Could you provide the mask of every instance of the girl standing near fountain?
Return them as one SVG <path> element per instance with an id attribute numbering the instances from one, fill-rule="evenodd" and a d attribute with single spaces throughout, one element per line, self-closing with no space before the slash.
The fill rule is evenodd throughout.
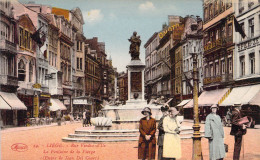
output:
<path id="1" fill-rule="evenodd" d="M 140 135 L 139 139 L 138 152 L 138 159 L 144 160 L 146 159 L 150 160 L 155 159 L 156 145 L 156 140 L 155 136 L 156 128 L 156 120 L 150 116 L 152 115 L 151 110 L 149 107 L 145 107 L 141 113 L 146 117 L 140 119 L 139 128 Z"/>

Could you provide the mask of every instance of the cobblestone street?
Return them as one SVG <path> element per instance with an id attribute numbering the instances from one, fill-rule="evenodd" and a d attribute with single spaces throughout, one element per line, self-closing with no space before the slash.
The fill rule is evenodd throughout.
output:
<path id="1" fill-rule="evenodd" d="M 66 137 L 69 133 L 73 133 L 76 128 L 80 128 L 82 124 L 80 123 L 71 123 L 60 126 L 54 125 L 43 127 L 12 128 L 6 129 L 1 131 L 1 160 L 16 160 L 20 159 L 29 160 L 95 160 L 133 160 L 137 159 L 137 142 L 104 143 L 66 143 L 61 141 L 61 137 Z M 260 159 L 260 129 L 248 129 L 247 133 L 244 139 L 244 160 L 255 160 Z M 192 139 L 182 140 L 182 156 L 181 160 L 190 160 L 192 156 Z M 229 145 L 229 151 L 225 159 L 232 160 L 234 137 L 229 135 L 230 128 L 225 128 L 225 143 Z M 208 160 L 208 145 L 207 140 L 203 137 L 202 142 L 203 159 Z M 193 124 L 186 121 L 183 125 L 191 126 Z M 241 152 L 241 159 L 243 159 L 243 149 Z M 29 148 L 20 148 L 23 146 L 27 146 Z M 15 148 L 14 144 L 18 144 Z M 202 130 L 204 129 L 202 124 Z"/>

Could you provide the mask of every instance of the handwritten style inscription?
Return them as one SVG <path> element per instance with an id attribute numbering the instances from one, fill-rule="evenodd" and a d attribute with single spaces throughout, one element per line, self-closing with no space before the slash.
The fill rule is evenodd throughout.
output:
<path id="1" fill-rule="evenodd" d="M 96 150 L 98 148 L 103 148 L 107 146 L 104 144 L 99 144 L 73 143 L 48 143 L 45 145 L 35 144 L 30 147 L 29 148 L 26 144 L 20 143 L 16 143 L 11 146 L 12 151 L 23 152 L 28 151 L 28 148 L 33 149 L 42 150 L 42 155 L 39 155 L 39 160 L 100 160 L 99 156 Z"/>
<path id="2" fill-rule="evenodd" d="M 11 148 L 13 151 L 22 152 L 24 152 L 28 150 L 28 146 L 26 144 L 20 143 L 16 143 L 12 145 Z"/>

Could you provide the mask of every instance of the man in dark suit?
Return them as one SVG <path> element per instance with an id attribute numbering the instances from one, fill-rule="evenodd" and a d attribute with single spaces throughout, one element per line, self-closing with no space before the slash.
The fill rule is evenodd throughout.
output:
<path id="1" fill-rule="evenodd" d="M 163 106 L 162 105 L 161 110 L 163 115 L 160 120 L 158 126 L 159 131 L 158 140 L 158 160 L 163 160 L 163 156 L 162 158 L 163 152 L 163 142 L 165 133 L 163 127 L 163 119 L 167 116 L 167 112 L 168 108 L 166 105 L 165 107 Z"/>
<path id="2" fill-rule="evenodd" d="M 242 136 L 246 134 L 246 125 L 244 124 L 240 124 L 238 123 L 240 118 L 242 118 L 241 115 L 240 111 L 241 109 L 241 104 L 234 104 L 234 108 L 232 112 L 232 120 L 231 118 L 232 125 L 230 135 L 234 135 L 235 137 L 235 143 L 234 147 L 233 160 L 239 160 L 240 156 L 241 147 L 242 143 Z"/>

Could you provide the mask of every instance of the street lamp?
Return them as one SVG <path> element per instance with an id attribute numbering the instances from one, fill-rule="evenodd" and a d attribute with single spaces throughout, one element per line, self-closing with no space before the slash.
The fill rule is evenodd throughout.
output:
<path id="1" fill-rule="evenodd" d="M 198 104 L 198 76 L 197 59 L 197 55 L 195 51 L 196 50 L 194 47 L 194 53 L 191 53 L 193 60 L 193 101 L 194 109 L 193 107 L 194 113 L 194 120 L 193 131 L 194 129 L 193 136 L 193 151 L 192 160 L 201 160 L 203 159 L 201 145 L 201 141 L 200 128 L 199 121 Z"/>

